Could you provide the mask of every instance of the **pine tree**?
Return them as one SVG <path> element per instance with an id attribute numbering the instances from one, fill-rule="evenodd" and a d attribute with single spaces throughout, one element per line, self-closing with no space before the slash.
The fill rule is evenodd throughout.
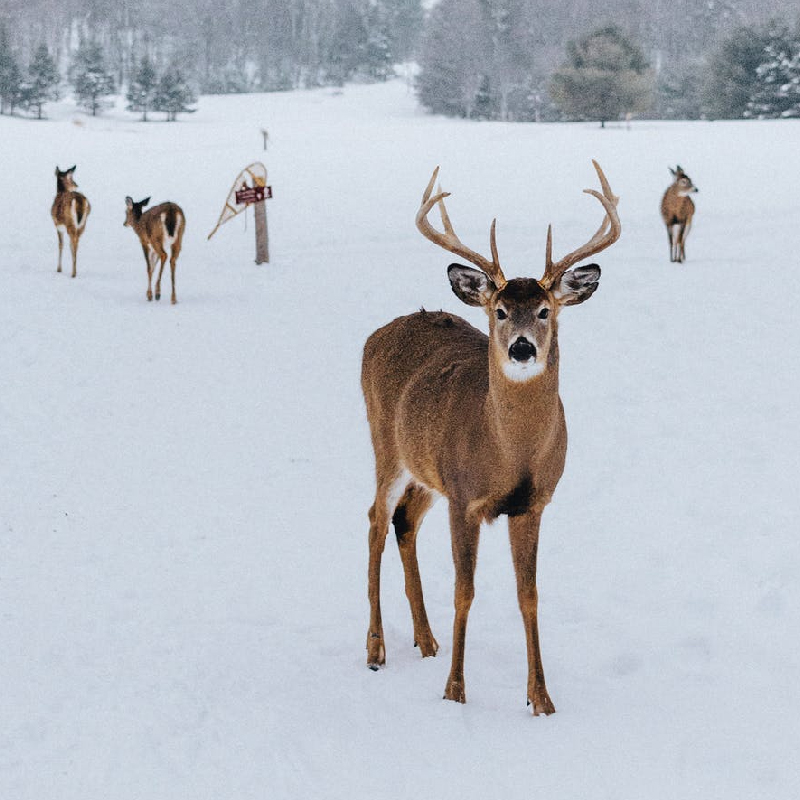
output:
<path id="1" fill-rule="evenodd" d="M 642 51 L 617 26 L 608 26 L 568 44 L 568 62 L 552 75 L 550 90 L 551 97 L 568 117 L 579 119 L 598 119 L 603 127 L 606 121 L 618 119 L 622 113 L 640 111 L 648 105 L 652 91 L 652 77 Z"/>
<path id="2" fill-rule="evenodd" d="M 106 70 L 104 56 L 102 48 L 98 42 L 83 40 L 76 54 L 71 73 L 73 85 L 78 105 L 89 111 L 94 116 L 105 108 L 110 107 L 110 103 L 105 99 L 115 91 L 115 84 L 113 76 Z"/>
<path id="3" fill-rule="evenodd" d="M 173 65 L 164 72 L 159 81 L 153 100 L 153 110 L 166 113 L 166 120 L 175 121 L 178 113 L 193 113 L 196 109 L 188 108 L 188 105 L 195 103 L 197 99 L 196 94 L 184 76 L 179 67 Z"/>
<path id="4" fill-rule="evenodd" d="M 422 43 L 420 57 L 421 71 L 417 80 L 417 91 L 421 104 L 435 113 L 476 119 L 487 113 L 488 97 L 488 79 L 487 68 L 490 44 L 481 23 L 480 0 L 442 0 L 432 10 Z"/>
<path id="5" fill-rule="evenodd" d="M 20 69 L 11 47 L 5 24 L 0 23 L 0 113 L 6 113 L 13 114 L 14 108 L 21 103 L 22 96 L 22 77 Z"/>
<path id="6" fill-rule="evenodd" d="M 734 119 L 743 117 L 748 103 L 758 88 L 760 79 L 756 71 L 763 61 L 765 49 L 769 43 L 769 37 L 764 30 L 742 27 L 735 30 L 720 46 L 711 59 L 703 92 L 703 97 L 705 113 L 712 119 Z"/>
<path id="7" fill-rule="evenodd" d="M 154 100 L 158 86 L 158 81 L 154 66 L 146 54 L 142 60 L 137 71 L 131 79 L 126 98 L 128 102 L 127 110 L 142 113 L 142 121 L 147 121 L 147 111 L 153 109 Z"/>
<path id="8" fill-rule="evenodd" d="M 367 34 L 365 46 L 365 71 L 369 78 L 382 81 L 387 79 L 392 72 L 392 44 L 390 28 L 390 15 L 386 6 L 381 2 L 376 2 L 369 10 L 367 16 Z"/>
<path id="9" fill-rule="evenodd" d="M 49 100 L 57 100 L 57 88 L 60 81 L 60 76 L 54 60 L 50 55 L 46 45 L 42 43 L 37 49 L 28 70 L 28 78 L 23 91 L 23 104 L 30 109 L 35 109 L 37 118 L 41 120 L 43 104 Z"/>
<path id="10" fill-rule="evenodd" d="M 771 40 L 764 49 L 763 59 L 755 71 L 758 81 L 745 108 L 744 116 L 754 118 L 787 118 L 800 116 L 800 40 L 790 36 L 786 30 L 778 30 L 771 36 Z"/>

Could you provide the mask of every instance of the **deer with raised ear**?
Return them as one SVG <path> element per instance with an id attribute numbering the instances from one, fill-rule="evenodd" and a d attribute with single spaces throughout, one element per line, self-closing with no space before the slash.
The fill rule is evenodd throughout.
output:
<path id="1" fill-rule="evenodd" d="M 126 217 L 123 226 L 131 226 L 138 237 L 145 257 L 148 278 L 147 301 L 153 300 L 152 279 L 157 260 L 161 262 L 155 285 L 155 299 L 160 301 L 161 291 L 161 280 L 166 260 L 170 258 L 171 282 L 172 291 L 171 303 L 176 305 L 175 276 L 177 259 L 180 253 L 185 226 L 185 216 L 180 206 L 171 202 L 164 202 L 143 212 L 150 201 L 150 196 L 139 202 L 134 202 L 129 195 L 126 199 Z"/>
<path id="2" fill-rule="evenodd" d="M 478 268 L 451 264 L 447 272 L 454 294 L 467 305 L 482 307 L 488 317 L 489 337 L 463 319 L 445 312 L 419 312 L 398 318 L 371 334 L 364 346 L 362 384 L 376 463 L 377 493 L 370 511 L 368 585 L 370 619 L 367 637 L 367 665 L 375 671 L 386 662 L 380 602 L 381 560 L 389 525 L 393 524 L 405 575 L 405 587 L 413 622 L 414 642 L 423 657 L 436 655 L 438 648 L 426 615 L 416 551 L 416 539 L 421 520 L 438 495 L 448 498 L 455 584 L 452 660 L 443 698 L 463 703 L 466 699 L 463 665 L 467 619 L 472 601 L 480 525 L 506 514 L 527 647 L 527 699 L 534 715 L 553 713 L 555 709 L 546 688 L 538 635 L 536 570 L 540 520 L 563 471 L 568 437 L 559 390 L 558 316 L 564 307 L 584 302 L 597 288 L 601 268 L 594 264 L 570 268 L 614 243 L 620 235 L 617 201 L 600 167 L 593 161 L 603 191 L 585 190 L 599 200 L 605 211 L 603 223 L 587 243 L 553 264 L 551 229 L 548 229 L 544 277 L 505 279 L 499 261 L 493 221 L 490 236 L 491 260 L 465 247 L 455 233 L 444 204 L 445 192 L 433 193 L 438 167 L 426 189 L 415 222 L 423 236 Z M 444 231 L 440 232 L 428 220 L 429 212 L 438 205 Z"/>
<path id="3" fill-rule="evenodd" d="M 690 230 L 695 207 L 693 202 L 689 195 L 699 191 L 679 165 L 675 169 L 669 168 L 674 180 L 673 184 L 666 190 L 661 203 L 661 214 L 667 229 L 670 248 L 670 262 L 683 262 L 685 258 L 685 242 Z"/>
<path id="4" fill-rule="evenodd" d="M 62 272 L 62 256 L 64 235 L 69 236 L 72 259 L 72 277 L 75 278 L 77 273 L 77 253 L 79 240 L 85 229 L 87 219 L 91 209 L 90 203 L 84 195 L 76 190 L 78 186 L 73 177 L 76 166 L 72 167 L 62 172 L 57 166 L 55 170 L 56 182 L 56 195 L 51 208 L 51 215 L 57 231 L 58 239 L 58 261 L 57 272 Z"/>

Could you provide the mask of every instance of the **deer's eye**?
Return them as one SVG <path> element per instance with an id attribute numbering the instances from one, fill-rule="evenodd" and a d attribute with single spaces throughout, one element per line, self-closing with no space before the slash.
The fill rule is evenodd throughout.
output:
<path id="1" fill-rule="evenodd" d="M 507 315 L 506 311 L 499 307 L 496 311 L 496 315 L 497 319 L 502 320 L 506 319 L 508 315 Z"/>
<path id="2" fill-rule="evenodd" d="M 537 315 L 539 319 L 545 319 L 549 316 L 549 312 L 550 312 L 549 308 L 546 307 L 541 309 Z"/>

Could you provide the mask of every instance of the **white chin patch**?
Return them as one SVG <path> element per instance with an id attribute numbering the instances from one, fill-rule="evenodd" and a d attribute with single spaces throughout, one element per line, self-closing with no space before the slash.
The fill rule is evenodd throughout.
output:
<path id="1" fill-rule="evenodd" d="M 509 380 L 516 382 L 525 382 L 541 374 L 544 370 L 544 365 L 537 360 L 531 359 L 525 362 L 510 360 L 504 362 L 503 367 L 504 373 Z"/>

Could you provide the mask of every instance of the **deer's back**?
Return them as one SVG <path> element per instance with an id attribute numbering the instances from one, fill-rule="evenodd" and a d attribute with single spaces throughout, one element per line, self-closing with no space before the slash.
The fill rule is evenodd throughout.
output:
<path id="1" fill-rule="evenodd" d="M 65 225 L 68 229 L 72 227 L 82 228 L 91 209 L 88 199 L 81 193 L 76 191 L 59 191 L 56 195 L 51 210 L 51 215 L 56 225 Z"/>
<path id="2" fill-rule="evenodd" d="M 662 217 L 666 225 L 682 224 L 690 220 L 694 212 L 695 207 L 693 202 L 689 196 L 680 196 L 675 187 L 670 187 L 665 193 L 662 199 L 661 208 Z"/>
<path id="3" fill-rule="evenodd" d="M 394 320 L 373 333 L 365 344 L 362 366 L 362 386 L 369 411 L 379 412 L 387 406 L 394 406 L 403 401 L 403 396 L 413 384 L 424 383 L 430 387 L 429 394 L 433 396 L 447 383 L 463 381 L 467 385 L 485 389 L 488 385 L 488 337 L 461 318 L 445 312 L 429 312 L 425 310 Z"/>
<path id="4" fill-rule="evenodd" d="M 140 222 L 142 233 L 146 235 L 148 239 L 159 238 L 164 232 L 171 239 L 180 239 L 185 225 L 185 218 L 181 208 L 174 202 L 164 202 L 149 209 L 142 214 Z"/>
<path id="5" fill-rule="evenodd" d="M 362 384 L 373 443 L 378 461 L 401 463 L 432 488 L 444 492 L 442 454 L 451 451 L 454 441 L 468 443 L 472 430 L 477 435 L 488 390 L 488 337 L 461 318 L 444 312 L 421 311 L 395 320 L 373 333 L 366 342 L 362 367 Z M 456 453 L 456 460 L 467 455 Z"/>

